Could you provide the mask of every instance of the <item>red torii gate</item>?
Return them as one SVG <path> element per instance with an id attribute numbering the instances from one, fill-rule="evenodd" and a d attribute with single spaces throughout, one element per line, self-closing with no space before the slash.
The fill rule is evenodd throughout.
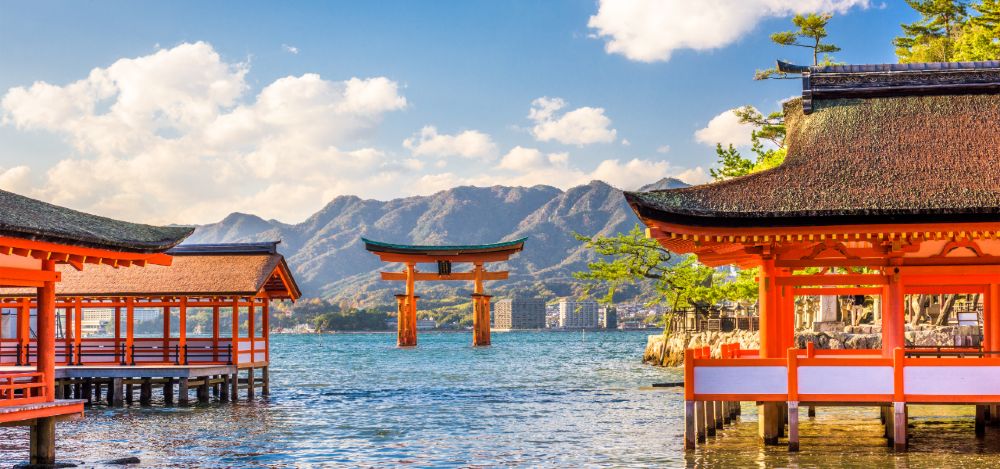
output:
<path id="1" fill-rule="evenodd" d="M 483 294 L 483 282 L 489 280 L 503 280 L 508 278 L 509 271 L 485 271 L 484 263 L 506 261 L 514 254 L 522 250 L 526 238 L 494 244 L 445 246 L 404 245 L 379 242 L 362 238 L 366 249 L 378 256 L 382 261 L 403 263 L 405 267 L 402 272 L 380 272 L 383 280 L 406 281 L 406 294 L 396 295 L 398 303 L 397 346 L 415 346 L 417 342 L 416 335 L 416 299 L 414 285 L 416 281 L 447 281 L 452 280 L 473 281 L 473 346 L 490 346 L 490 295 Z M 437 263 L 437 273 L 418 272 L 415 266 L 419 263 Z M 452 273 L 453 263 L 473 263 L 473 271 Z"/>

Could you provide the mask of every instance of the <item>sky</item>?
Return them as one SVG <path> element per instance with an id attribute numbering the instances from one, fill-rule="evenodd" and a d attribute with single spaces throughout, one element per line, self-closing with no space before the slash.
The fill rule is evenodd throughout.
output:
<path id="1" fill-rule="evenodd" d="M 747 146 L 751 134 L 728 111 L 748 103 L 765 112 L 778 110 L 782 100 L 801 92 L 796 80 L 753 81 L 754 70 L 771 66 L 778 57 L 801 64 L 811 60 L 807 50 L 770 44 L 769 33 L 790 29 L 792 14 L 817 11 L 833 12 L 829 40 L 844 49 L 833 57 L 847 63 L 895 63 L 891 40 L 916 14 L 901 0 L 783 0 L 345 1 L 301 2 L 219 1 L 62 1 L 0 1 L 0 188 L 83 211 L 137 222 L 192 224 L 212 223 L 236 211 L 291 223 L 300 222 L 340 194 L 383 200 L 432 193 L 459 185 L 552 185 L 563 189 L 598 179 L 629 190 L 668 176 L 694 184 L 708 181 L 717 143 Z"/>

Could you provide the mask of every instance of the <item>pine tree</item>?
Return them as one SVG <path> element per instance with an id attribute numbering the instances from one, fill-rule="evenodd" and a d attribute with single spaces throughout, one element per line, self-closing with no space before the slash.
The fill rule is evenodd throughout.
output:
<path id="1" fill-rule="evenodd" d="M 904 35 L 896 38 L 893 42 L 896 47 L 896 53 L 901 63 L 920 62 L 947 62 L 953 60 L 956 39 L 959 37 L 968 18 L 968 0 L 906 0 L 907 4 L 921 15 L 921 19 L 913 23 L 901 25 Z"/>
<path id="2" fill-rule="evenodd" d="M 799 30 L 793 31 L 776 32 L 770 36 L 772 42 L 782 46 L 793 46 L 811 49 L 812 55 L 812 65 L 820 65 L 820 54 L 824 54 L 823 63 L 832 63 L 832 58 L 826 55 L 842 50 L 837 46 L 823 41 L 828 35 L 826 27 L 833 15 L 829 13 L 821 14 L 811 13 L 806 15 L 799 14 L 794 16 L 792 22 Z M 773 78 L 788 78 L 786 73 L 778 71 L 775 67 L 757 71 L 754 78 L 758 80 Z"/>

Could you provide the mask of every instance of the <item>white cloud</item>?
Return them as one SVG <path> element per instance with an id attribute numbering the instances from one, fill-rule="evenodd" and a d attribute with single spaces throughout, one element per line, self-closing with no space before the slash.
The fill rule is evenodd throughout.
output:
<path id="1" fill-rule="evenodd" d="M 454 135 L 439 134 L 435 126 L 424 126 L 420 132 L 404 140 L 403 146 L 411 151 L 414 156 L 435 156 L 439 157 L 456 156 L 471 158 L 491 158 L 496 156 L 497 147 L 489 135 L 475 130 L 467 130 Z"/>
<path id="2" fill-rule="evenodd" d="M 298 55 L 300 51 L 298 47 L 293 46 L 285 44 L 282 44 L 282 49 L 287 52 L 294 55 Z"/>
<path id="3" fill-rule="evenodd" d="M 621 145 L 624 146 L 630 146 L 631 144 L 631 142 L 627 139 L 622 139 L 621 141 Z"/>
<path id="4" fill-rule="evenodd" d="M 701 143 L 713 146 L 720 142 L 724 147 L 730 144 L 737 146 L 749 146 L 751 143 L 751 134 L 754 128 L 751 124 L 740 123 L 738 116 L 731 110 L 727 110 L 712 118 L 705 127 L 696 131 L 694 135 L 696 140 Z"/>
<path id="5" fill-rule="evenodd" d="M 588 26 L 594 30 L 594 36 L 604 38 L 606 52 L 623 55 L 631 60 L 645 62 L 668 61 L 673 52 L 680 49 L 709 50 L 727 46 L 753 30 L 758 23 L 767 17 L 783 17 L 798 13 L 820 12 L 833 12 L 844 13 L 855 7 L 868 8 L 869 0 L 644 0 L 600 0 L 598 12 L 589 19 Z"/>
<path id="6" fill-rule="evenodd" d="M 196 223 L 215 221 L 235 209 L 283 219 L 302 219 L 334 196 L 347 193 L 390 191 L 399 186 L 399 173 L 404 166 L 379 150 L 356 145 L 360 138 L 372 131 L 386 114 L 408 106 L 395 81 L 382 77 L 329 81 L 315 74 L 283 77 L 263 87 L 256 96 L 247 96 L 247 63 L 226 63 L 210 45 L 200 42 L 157 51 L 147 56 L 120 59 L 108 67 L 93 69 L 87 77 L 63 86 L 41 82 L 8 90 L 0 102 L 3 123 L 24 130 L 44 130 L 63 136 L 77 151 L 76 156 L 60 161 L 40 175 L 34 190 L 22 185 L 20 191 L 57 204 L 136 221 Z M 27 169 L 12 168 L 0 174 L 0 186 L 8 187 L 29 176 Z"/>
<path id="7" fill-rule="evenodd" d="M 596 143 L 609 143 L 615 141 L 617 131 L 611 128 L 611 121 L 604 113 L 604 108 L 582 107 L 557 115 L 557 112 L 566 107 L 567 103 L 559 98 L 540 97 L 534 100 L 528 116 L 535 124 L 531 131 L 538 141 L 555 141 L 566 144 L 571 144 L 579 146 Z"/>
<path id="8" fill-rule="evenodd" d="M 665 154 L 669 153 L 671 149 L 670 145 L 666 144 L 665 144 L 658 147 L 657 146 L 656 152 L 661 154 Z"/>

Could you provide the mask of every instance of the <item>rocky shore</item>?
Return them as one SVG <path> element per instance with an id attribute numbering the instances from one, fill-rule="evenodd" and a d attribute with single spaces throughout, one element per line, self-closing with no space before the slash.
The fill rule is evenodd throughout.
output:
<path id="1" fill-rule="evenodd" d="M 742 331 L 721 332 L 706 331 L 694 333 L 675 333 L 668 337 L 662 334 L 649 335 L 643 357 L 644 362 L 660 366 L 679 366 L 683 364 L 684 349 L 688 348 L 710 346 L 713 356 L 719 357 L 721 344 L 738 342 L 743 349 L 759 349 L 759 340 L 756 332 Z M 796 342 L 798 347 L 804 348 L 807 342 L 813 342 L 816 348 L 825 349 L 881 349 L 881 338 L 879 326 L 861 325 L 863 326 L 846 327 L 841 331 L 800 331 L 796 333 Z M 908 325 L 905 335 L 907 343 L 922 346 L 941 346 L 974 345 L 982 330 L 976 326 L 960 326 Z"/>

